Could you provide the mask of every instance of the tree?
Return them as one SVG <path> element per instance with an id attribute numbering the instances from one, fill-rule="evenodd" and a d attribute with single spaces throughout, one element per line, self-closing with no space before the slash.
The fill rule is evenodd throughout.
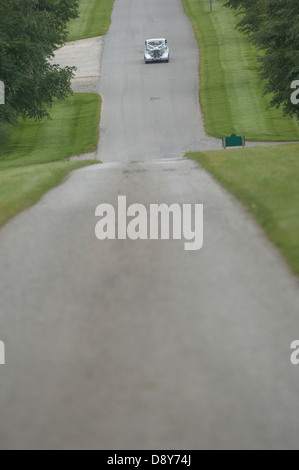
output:
<path id="1" fill-rule="evenodd" d="M 292 82 L 299 79 L 299 0 L 229 0 L 226 5 L 234 9 L 242 14 L 242 18 L 238 25 L 239 29 L 248 34 L 251 41 L 262 52 L 259 58 L 259 72 L 262 79 L 265 80 L 265 93 L 271 95 L 271 107 L 282 107 L 285 114 L 299 118 L 299 107 L 292 104 L 290 97 L 292 92 L 291 87 Z"/>
<path id="2" fill-rule="evenodd" d="M 49 63 L 49 59 L 53 57 L 55 50 L 67 40 L 67 23 L 78 16 L 78 0 L 6 0 L 0 2 L 0 80 L 5 83 L 6 101 L 5 106 L 0 106 L 0 123 L 12 122 L 19 116 L 39 119 L 49 116 L 48 109 L 52 104 L 54 99 L 63 100 L 71 91 L 71 80 L 74 68 L 70 67 L 61 68 L 57 65 Z"/>

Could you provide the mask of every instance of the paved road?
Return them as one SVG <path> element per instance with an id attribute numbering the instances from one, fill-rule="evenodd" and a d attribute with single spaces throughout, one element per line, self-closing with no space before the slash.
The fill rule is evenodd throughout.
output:
<path id="1" fill-rule="evenodd" d="M 128 2 L 118 1 L 115 6 L 110 30 L 105 39 L 105 46 L 102 61 L 102 69 L 100 93 L 103 98 L 101 126 L 101 137 L 98 158 L 105 162 L 134 160 L 140 161 L 183 156 L 189 149 L 221 149 L 221 143 L 216 139 L 206 136 L 203 125 L 203 120 L 199 111 L 198 96 L 198 47 L 190 22 L 184 13 L 180 0 L 131 0 Z M 145 65 L 143 60 L 145 39 L 153 37 L 166 37 L 169 43 L 171 58 L 169 64 L 153 64 Z"/>
<path id="2" fill-rule="evenodd" d="M 15 218 L 0 231 L 0 339 L 6 343 L 7 366 L 0 366 L 0 447 L 4 449 L 27 448 L 171 449 L 205 448 L 298 448 L 299 415 L 298 392 L 298 369 L 290 364 L 290 343 L 299 337 L 298 319 L 299 303 L 298 284 L 290 274 L 277 252 L 235 200 L 216 184 L 214 180 L 194 162 L 169 157 L 177 145 L 177 158 L 183 150 L 182 139 L 175 140 L 170 148 L 164 139 L 165 133 L 156 131 L 156 141 L 150 140 L 143 162 L 126 162 L 139 159 L 133 148 L 130 158 L 131 133 L 113 132 L 116 120 L 119 127 L 117 101 L 111 101 L 111 122 L 107 102 L 103 111 L 106 132 L 100 154 L 115 162 L 89 167 L 72 174 L 63 185 L 48 193 L 39 204 Z M 116 205 L 117 195 L 126 195 L 130 204 L 136 202 L 146 205 L 157 202 L 204 203 L 204 248 L 197 252 L 184 252 L 183 241 L 98 241 L 94 235 L 96 206 L 104 201 Z M 153 8 L 156 2 L 126 1 L 128 13 L 141 28 L 145 17 L 157 28 L 158 9 Z M 171 18 L 166 17 L 167 36 L 171 37 L 170 22 L 179 29 L 180 37 L 189 39 L 190 27 L 179 6 L 181 2 L 163 0 L 163 5 L 171 5 Z M 104 76 L 109 74 L 108 52 L 116 34 L 136 34 L 127 27 L 127 15 L 115 26 L 124 2 L 116 1 L 114 28 L 106 39 L 106 56 L 102 69 Z M 167 67 L 148 66 L 152 70 L 167 71 Z M 193 70 L 188 70 L 186 80 L 192 81 Z M 190 112 L 194 109 L 190 99 L 186 97 Z M 164 99 L 171 101 L 165 88 Z M 137 149 L 139 140 L 140 135 L 136 132 Z"/>
<path id="3" fill-rule="evenodd" d="M 78 171 L 63 185 L 46 195 L 40 204 L 16 218 L 0 232 L 0 264 L 2 268 L 0 304 L 1 316 L 1 335 L 7 346 L 7 365 L 0 369 L 1 378 L 0 397 L 1 447 L 52 448 L 142 448 L 277 447 L 298 446 L 298 369 L 290 364 L 290 342 L 298 337 L 298 290 L 273 249 L 235 201 L 229 196 L 195 163 L 182 160 L 169 160 L 152 163 L 107 164 Z M 199 252 L 184 252 L 183 241 L 98 241 L 94 235 L 95 220 L 94 209 L 101 202 L 116 203 L 118 194 L 127 195 L 128 203 L 138 202 L 147 205 L 153 202 L 205 203 L 205 247 Z"/>

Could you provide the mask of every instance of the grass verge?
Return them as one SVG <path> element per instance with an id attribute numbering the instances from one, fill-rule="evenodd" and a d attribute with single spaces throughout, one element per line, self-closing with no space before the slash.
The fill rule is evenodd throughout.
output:
<path id="1" fill-rule="evenodd" d="M 265 141 L 299 141 L 299 124 L 296 120 L 283 116 L 282 111 L 273 108 L 269 109 L 269 98 L 263 95 L 263 86 L 256 71 L 257 59 L 257 51 L 249 42 L 246 36 L 236 30 L 237 18 L 234 12 L 224 6 L 227 0 L 217 0 L 213 5 L 213 10 L 211 14 L 208 0 L 182 0 L 186 14 L 190 17 L 199 45 L 201 58 L 200 75 L 201 82 L 200 93 L 200 99 L 205 119 L 205 126 L 208 134 L 219 138 L 233 134 L 245 135 L 248 140 Z"/>
<path id="2" fill-rule="evenodd" d="M 95 150 L 98 142 L 98 125 L 100 118 L 100 110 L 101 102 L 100 97 L 96 94 L 74 94 L 61 103 L 55 104 L 51 111 L 51 120 L 44 119 L 40 122 L 28 119 L 24 121 L 20 121 L 16 128 L 11 128 L 3 149 L 0 153 L 0 169 L 31 165 L 41 163 L 45 163 L 62 160 L 68 157 Z"/>
<path id="3" fill-rule="evenodd" d="M 11 218 L 18 213 L 28 208 L 38 202 L 44 194 L 44 193 L 58 185 L 70 171 L 71 171 L 95 162 L 85 161 L 67 161 L 61 162 L 33 165 L 16 168 L 0 170 L 0 227 Z"/>
<path id="4" fill-rule="evenodd" d="M 270 240 L 276 244 L 295 273 L 299 276 L 299 194 L 298 190 L 299 170 L 299 144 L 237 149 L 226 151 L 212 151 L 188 153 L 187 157 L 197 161 L 215 177 L 222 185 L 242 202 L 263 228 Z"/>
<path id="5" fill-rule="evenodd" d="M 105 35 L 107 32 L 111 23 L 111 14 L 114 2 L 114 0 L 80 0 L 79 5 L 80 13 L 80 17 L 70 22 L 69 29 L 69 36 L 68 40 L 70 41 L 93 37 Z"/>
<path id="6" fill-rule="evenodd" d="M 100 97 L 95 94 L 75 94 L 61 103 L 55 104 L 51 112 L 52 120 L 45 120 L 37 122 L 31 120 L 21 121 L 18 126 L 9 130 L 6 143 L 0 154 L 0 226 L 17 213 L 37 202 L 45 192 L 59 184 L 70 171 L 95 162 L 88 161 L 67 161 L 68 157 L 95 150 L 98 140 L 98 127 L 100 116 Z"/>

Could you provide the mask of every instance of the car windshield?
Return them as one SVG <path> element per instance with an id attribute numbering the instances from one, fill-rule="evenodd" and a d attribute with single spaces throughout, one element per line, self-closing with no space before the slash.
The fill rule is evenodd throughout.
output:
<path id="1" fill-rule="evenodd" d="M 160 47 L 158 46 L 164 45 L 164 41 L 158 40 L 154 41 L 150 41 L 148 42 L 148 46 L 153 47 Z"/>

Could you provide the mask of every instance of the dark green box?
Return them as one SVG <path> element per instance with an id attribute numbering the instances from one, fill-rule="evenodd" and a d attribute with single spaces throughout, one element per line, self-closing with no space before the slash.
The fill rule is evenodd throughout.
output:
<path id="1" fill-rule="evenodd" d="M 226 150 L 226 147 L 236 147 L 240 146 L 245 147 L 245 137 L 243 136 L 237 136 L 234 134 L 233 134 L 229 137 L 223 137 L 222 140 L 222 145 Z"/>

